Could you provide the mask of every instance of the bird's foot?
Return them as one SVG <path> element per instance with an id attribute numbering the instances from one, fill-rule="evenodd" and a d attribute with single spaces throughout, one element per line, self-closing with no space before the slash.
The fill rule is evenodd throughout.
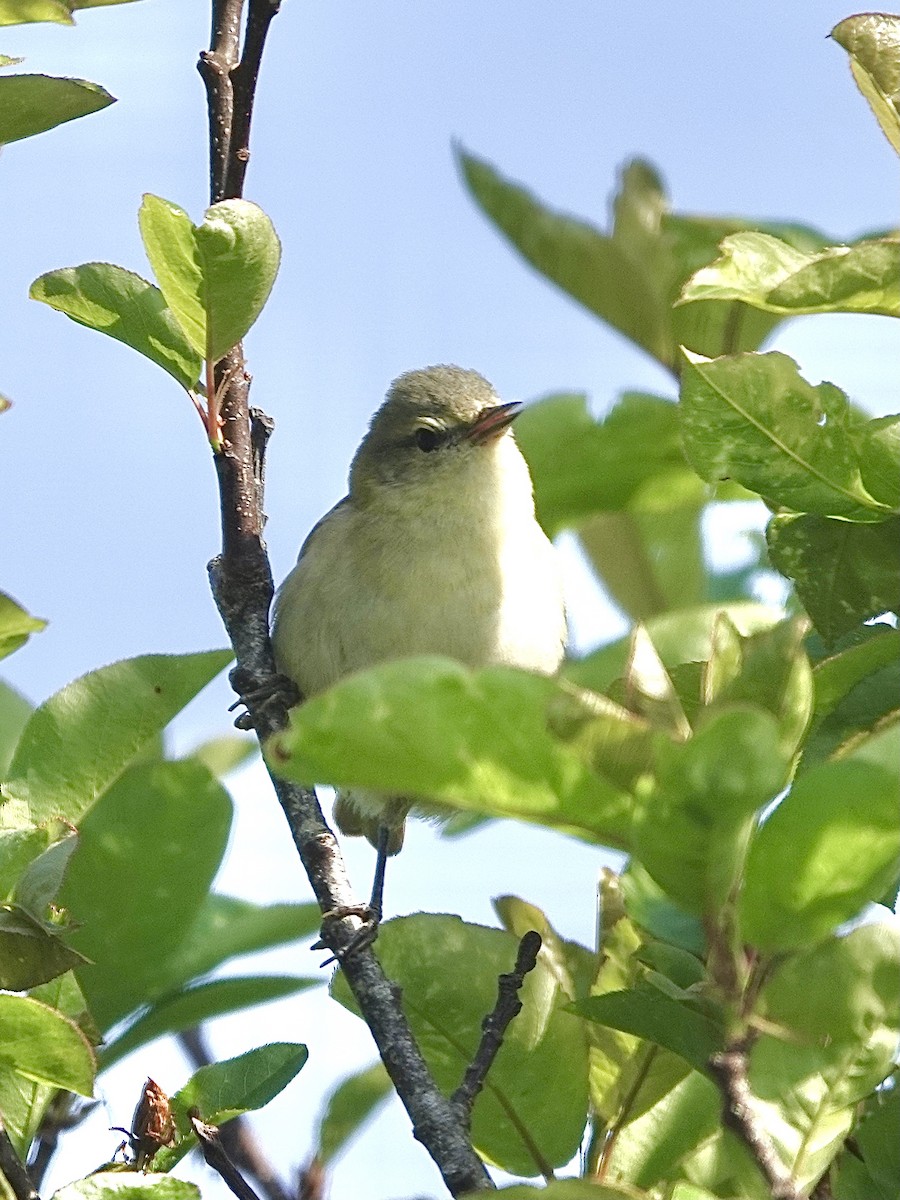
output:
<path id="1" fill-rule="evenodd" d="M 253 714 L 275 703 L 284 708 L 290 708 L 299 703 L 302 698 L 293 680 L 283 674 L 273 673 L 261 680 L 245 668 L 236 667 L 229 673 L 229 679 L 239 698 L 229 707 L 230 713 L 243 706 L 244 710 L 235 717 L 234 724 L 239 729 L 250 731 L 255 729 L 257 724 Z"/>
<path id="2" fill-rule="evenodd" d="M 327 949 L 333 949 L 332 956 L 319 965 L 325 967 L 336 961 L 340 963 L 348 957 L 373 944 L 377 937 L 382 914 L 369 904 L 340 906 L 323 913 L 323 931 L 326 924 L 331 921 L 339 921 L 349 917 L 358 917 L 363 923 L 354 933 L 347 944 L 339 949 L 334 949 L 322 937 L 310 947 L 313 951 Z"/>

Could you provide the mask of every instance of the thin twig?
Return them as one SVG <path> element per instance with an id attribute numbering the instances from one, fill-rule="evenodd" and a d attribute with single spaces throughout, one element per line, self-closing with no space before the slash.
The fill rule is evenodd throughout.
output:
<path id="1" fill-rule="evenodd" d="M 728 1044 L 724 1050 L 712 1056 L 709 1066 L 723 1096 L 723 1123 L 739 1137 L 754 1158 L 770 1190 L 772 1200 L 802 1200 L 802 1193 L 783 1164 L 770 1137 L 766 1133 L 763 1122 L 756 1110 L 748 1079 L 748 1056 L 753 1036 L 747 1036 Z"/>
<path id="2" fill-rule="evenodd" d="M 241 196 L 246 172 L 250 156 L 249 141 L 255 95 L 261 60 L 270 24 L 280 7 L 280 0 L 250 0 L 243 50 L 240 62 L 232 72 L 234 107 L 234 118 L 230 159 L 224 185 L 224 198 Z"/>
<path id="3" fill-rule="evenodd" d="M 9 1137 L 0 1115 L 0 1173 L 4 1177 L 16 1200 L 40 1200 L 39 1194 L 35 1188 L 22 1161 L 19 1157 Z"/>
<path id="4" fill-rule="evenodd" d="M 262 1151 L 247 1119 L 243 1116 L 237 1116 L 219 1129 L 219 1139 L 226 1153 L 242 1173 L 251 1176 L 267 1200 L 292 1200 L 290 1189 L 278 1176 L 274 1167 Z M 180 1032 L 177 1040 L 195 1069 L 211 1065 L 213 1058 L 199 1029 Z"/>
<path id="5" fill-rule="evenodd" d="M 198 1139 L 201 1151 L 207 1164 L 221 1176 L 231 1191 L 241 1200 L 260 1200 L 257 1194 L 245 1179 L 229 1157 L 221 1143 L 218 1127 L 205 1124 L 193 1110 L 188 1116 L 194 1132 Z"/>
<path id="6" fill-rule="evenodd" d="M 249 377 L 246 373 L 240 345 L 216 365 L 216 388 L 221 387 L 222 449 L 214 455 L 220 490 L 223 552 L 208 566 L 212 592 L 235 651 L 236 665 L 231 677 L 237 691 L 248 697 L 248 714 L 261 741 L 287 724 L 287 703 L 276 698 L 258 706 L 249 697 L 256 688 L 264 693 L 276 677 L 267 619 L 274 589 L 262 533 L 264 524 L 262 487 L 264 446 L 252 439 L 249 409 Z M 452 1195 L 494 1187 L 451 1103 L 437 1087 L 417 1046 L 401 1006 L 398 990 L 387 980 L 370 946 L 344 956 L 360 925 L 358 917 L 327 920 L 322 938 L 338 959 L 395 1087 L 410 1117 L 414 1134 L 430 1153 Z M 236 134 L 231 73 L 237 65 L 237 39 L 243 0 L 214 0 L 212 45 L 198 66 L 206 84 L 210 116 L 211 201 L 219 200 L 235 177 L 231 163 L 246 146 Z M 337 843 L 312 791 L 273 777 L 273 784 L 322 913 L 359 908 Z M 247 70 L 245 116 L 248 122 L 265 32 L 277 7 L 269 0 L 251 0 L 251 25 L 245 42 L 249 63 L 257 57 L 255 71 Z"/>
<path id="7" fill-rule="evenodd" d="M 525 933 L 520 942 L 515 966 L 513 972 L 499 975 L 497 1000 L 493 1009 L 482 1022 L 482 1037 L 474 1058 L 465 1073 L 462 1083 L 450 1099 L 467 1129 L 470 1125 L 473 1105 L 484 1084 L 487 1075 L 502 1045 L 507 1028 L 523 1006 L 518 994 L 523 985 L 525 975 L 535 967 L 542 942 L 540 934 L 533 930 Z"/>

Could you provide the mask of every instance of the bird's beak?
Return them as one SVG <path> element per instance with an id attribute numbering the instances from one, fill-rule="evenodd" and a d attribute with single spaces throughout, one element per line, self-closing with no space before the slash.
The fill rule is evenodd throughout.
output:
<path id="1" fill-rule="evenodd" d="M 477 445 L 484 445 L 494 440 L 501 435 L 522 410 L 523 406 L 520 402 L 511 402 L 486 408 L 468 429 L 464 435 L 467 440 Z"/>

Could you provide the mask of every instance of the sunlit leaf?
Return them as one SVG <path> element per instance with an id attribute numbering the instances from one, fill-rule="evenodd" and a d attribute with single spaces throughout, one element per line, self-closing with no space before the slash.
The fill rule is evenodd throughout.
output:
<path id="1" fill-rule="evenodd" d="M 31 633 L 43 630 L 46 626 L 46 621 L 30 615 L 10 597 L 0 591 L 0 659 L 11 654 L 26 642 Z"/>
<path id="2" fill-rule="evenodd" d="M 86 80 L 25 74 L 0 77 L 0 144 L 10 143 L 42 133 L 61 124 L 103 109 L 114 102 L 115 98 L 102 87 Z M 5 23 L 0 12 L 0 26 Z"/>
<path id="3" fill-rule="evenodd" d="M 169 373 L 183 388 L 192 389 L 197 384 L 202 358 L 192 349 L 174 318 L 159 289 L 134 273 L 112 264 L 89 263 L 79 266 L 55 270 L 42 275 L 30 286 L 30 297 L 62 312 L 78 323 L 114 338 L 133 348 Z"/>
<path id="4" fill-rule="evenodd" d="M 887 13 L 861 13 L 847 18 L 834 27 L 830 35 L 848 52 L 853 75 L 860 89 L 872 108 L 881 127 L 894 149 L 900 155 L 900 33 L 900 16 Z"/>

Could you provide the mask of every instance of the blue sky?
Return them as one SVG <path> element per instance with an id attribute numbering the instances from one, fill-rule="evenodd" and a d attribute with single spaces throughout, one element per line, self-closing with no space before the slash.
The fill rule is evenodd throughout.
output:
<path id="1" fill-rule="evenodd" d="M 552 6 L 533 0 L 349 3 L 285 0 L 273 27 L 258 97 L 246 194 L 269 212 L 284 244 L 283 267 L 268 307 L 246 342 L 255 402 L 277 419 L 269 458 L 268 539 L 276 577 L 285 575 L 308 528 L 343 492 L 350 455 L 391 379 L 405 369 L 441 361 L 476 367 L 508 398 L 529 398 L 555 390 L 584 390 L 600 413 L 623 388 L 672 391 L 664 372 L 533 274 L 488 227 L 460 187 L 450 148 L 455 138 L 557 207 L 605 224 L 618 168 L 638 153 L 657 163 L 679 210 L 806 221 L 841 239 L 896 222 L 896 160 L 852 81 L 844 52 L 825 36 L 852 9 L 837 0 L 716 6 L 672 0 L 571 0 Z M 203 568 L 218 546 L 214 475 L 197 417 L 170 378 L 126 349 L 26 299 L 30 280 L 49 268 L 102 259 L 147 273 L 135 217 L 144 191 L 163 195 L 200 217 L 206 202 L 205 104 L 195 61 L 208 36 L 207 4 L 143 0 L 80 13 L 77 27 L 31 26 L 3 30 L 0 51 L 27 57 L 22 69 L 83 77 L 101 83 L 120 99 L 103 112 L 3 150 L 0 225 L 3 249 L 0 388 L 16 405 L 0 419 L 2 587 L 51 625 L 5 665 L 5 677 L 35 701 L 102 662 L 145 652 L 196 650 L 224 644 Z M 543 905 L 565 934 L 590 939 L 598 852 L 562 839 L 496 826 L 463 843 L 444 843 L 420 825 L 388 879 L 389 910 L 445 909 L 487 922 L 490 896 L 511 890 Z M 284 1168 L 306 1153 L 309 1123 L 328 1080 L 371 1056 L 364 1027 L 318 1000 L 268 1008 L 256 1022 L 222 1021 L 212 1040 L 222 1056 L 273 1037 L 310 1039 L 314 1060 L 265 1120 Z M 887 318 L 823 316 L 785 325 L 774 345 L 795 356 L 810 380 L 831 379 L 873 412 L 894 411 L 898 331 Z M 241 819 L 223 886 L 261 900 L 308 896 L 263 778 L 251 771 L 239 780 Z M 393 1113 L 337 1168 L 332 1197 L 441 1194 L 436 1174 Z M 57 1182 L 100 1161 L 110 1148 L 106 1125 L 126 1122 L 145 1074 L 174 1090 L 183 1079 L 183 1064 L 152 1052 L 124 1063 L 105 1086 L 111 1103 Z M 175 733 L 180 748 L 226 729 L 227 684 L 220 680 L 188 711 Z M 605 638 L 619 628 L 572 567 L 573 612 L 584 640 Z M 353 844 L 349 860 L 361 891 L 367 887 L 372 854 Z M 323 1029 L 342 1049 L 315 1058 Z M 297 970 L 294 952 L 272 959 L 272 970 Z"/>

